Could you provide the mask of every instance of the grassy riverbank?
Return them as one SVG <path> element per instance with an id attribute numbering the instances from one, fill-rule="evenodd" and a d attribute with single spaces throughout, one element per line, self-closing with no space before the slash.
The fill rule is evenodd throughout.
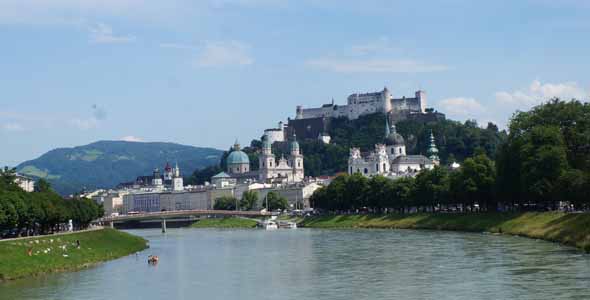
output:
<path id="1" fill-rule="evenodd" d="M 345 215 L 314 217 L 304 219 L 299 225 L 304 227 L 319 228 L 387 228 L 410 229 L 426 229 L 499 233 L 523 236 L 557 242 L 577 247 L 590 253 L 590 213 L 578 214 L 567 214 L 555 212 L 545 213 L 484 213 L 462 214 L 421 214 L 399 215 Z"/>
<path id="2" fill-rule="evenodd" d="M 202 219 L 191 225 L 192 228 L 255 228 L 257 224 L 257 221 L 252 219 L 239 218 L 235 217 L 228 217 L 226 218 L 212 218 Z"/>
<path id="3" fill-rule="evenodd" d="M 8 240 L 0 242 L 0 281 L 9 280 L 44 274 L 53 272 L 78 270 L 98 263 L 128 255 L 147 248 L 147 241 L 142 238 L 123 232 L 112 229 L 103 229 L 101 230 L 91 231 L 62 235 L 36 237 L 14 240 Z M 77 247 L 76 240 L 80 240 L 80 248 Z M 28 251 L 31 250 L 30 257 Z"/>

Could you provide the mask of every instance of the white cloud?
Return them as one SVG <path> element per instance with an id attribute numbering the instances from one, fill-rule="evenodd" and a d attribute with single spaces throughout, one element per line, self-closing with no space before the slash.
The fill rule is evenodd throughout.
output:
<path id="1" fill-rule="evenodd" d="M 6 123 L 1 126 L 2 130 L 10 132 L 16 132 L 23 131 L 24 129 L 24 128 L 21 124 L 17 123 Z"/>
<path id="2" fill-rule="evenodd" d="M 533 106 L 544 102 L 553 98 L 557 97 L 563 100 L 569 100 L 573 98 L 580 100 L 587 100 L 589 93 L 582 88 L 575 82 L 553 83 L 542 83 L 535 79 L 526 90 L 518 90 L 511 92 L 501 91 L 496 93 L 495 97 L 497 101 L 503 104 L 508 104 L 513 105 L 519 108 L 529 108 Z"/>
<path id="3" fill-rule="evenodd" d="M 305 65 L 312 68 L 328 71 L 342 73 L 421 73 L 446 71 L 450 67 L 440 64 L 433 64 L 418 60 L 407 58 L 403 49 L 399 48 L 387 37 L 380 37 L 379 39 L 373 40 L 347 47 L 337 55 L 330 55 L 318 58 L 306 60 Z"/>
<path id="4" fill-rule="evenodd" d="M 420 73 L 444 71 L 449 69 L 447 66 L 434 64 L 430 64 L 418 61 L 412 60 L 380 59 L 325 59 L 319 59 L 309 60 L 305 63 L 307 66 L 323 70 L 341 73 Z"/>
<path id="5" fill-rule="evenodd" d="M 85 130 L 94 129 L 98 127 L 99 126 L 99 122 L 96 118 L 92 117 L 93 118 L 84 119 L 76 118 L 69 121 L 70 125 L 71 125 L 81 130 Z"/>
<path id="6" fill-rule="evenodd" d="M 171 49 L 190 50 L 197 50 L 199 49 L 197 46 L 184 44 L 172 43 L 160 43 L 158 47 Z"/>
<path id="7" fill-rule="evenodd" d="M 454 115 L 472 118 L 480 115 L 485 109 L 483 105 L 479 103 L 476 99 L 471 98 L 459 97 L 455 97 L 453 98 L 449 98 L 439 101 L 439 105 L 442 111 L 447 112 Z"/>
<path id="8" fill-rule="evenodd" d="M 133 42 L 136 38 L 133 36 L 120 36 L 114 35 L 111 26 L 106 24 L 100 23 L 94 27 L 90 29 L 90 42 L 93 43 L 103 44 L 114 43 L 124 43 Z"/>
<path id="9" fill-rule="evenodd" d="M 120 140 L 128 142 L 143 142 L 144 140 L 138 137 L 132 136 L 123 136 L 125 137 L 121 137 Z"/>
<path id="10" fill-rule="evenodd" d="M 195 63 L 197 67 L 214 67 L 223 66 L 250 65 L 254 63 L 254 59 L 250 56 L 249 51 L 250 47 L 248 45 L 235 41 L 222 42 L 218 41 L 216 42 L 206 42 L 205 46 L 200 52 Z"/>
<path id="11" fill-rule="evenodd" d="M 388 37 L 381 37 L 374 41 L 370 41 L 362 44 L 358 44 L 351 47 L 352 53 L 356 55 L 363 55 L 385 53 L 400 50 L 398 47 L 396 47 Z"/>

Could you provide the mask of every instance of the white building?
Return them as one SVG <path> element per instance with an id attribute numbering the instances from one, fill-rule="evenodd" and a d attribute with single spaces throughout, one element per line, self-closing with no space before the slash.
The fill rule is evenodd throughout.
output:
<path id="1" fill-rule="evenodd" d="M 276 128 L 272 128 L 264 130 L 264 135 L 268 138 L 271 145 L 275 143 L 276 142 L 282 142 L 286 141 L 286 132 L 285 127 L 282 121 L 278 123 L 278 127 Z"/>
<path id="2" fill-rule="evenodd" d="M 27 192 L 33 192 L 35 187 L 35 181 L 32 179 L 28 177 L 24 176 L 20 174 L 16 174 L 16 176 L 15 183 L 22 189 Z"/>
<path id="3" fill-rule="evenodd" d="M 296 110 L 296 119 L 323 118 L 332 118 L 345 117 L 351 120 L 357 119 L 361 116 L 376 113 L 382 113 L 386 114 L 391 113 L 425 113 L 426 107 L 426 93 L 423 91 L 415 91 L 415 97 L 411 98 L 402 97 L 397 99 L 393 97 L 389 90 L 385 87 L 382 91 L 378 92 L 360 94 L 356 93 L 349 96 L 346 105 L 335 105 L 333 101 L 329 104 L 324 105 L 318 108 L 305 108 L 298 106 Z"/>
<path id="4" fill-rule="evenodd" d="M 369 177 L 376 175 L 395 177 L 418 172 L 424 169 L 431 169 L 438 164 L 438 151 L 434 143 L 434 138 L 431 131 L 431 144 L 429 151 L 430 158 L 420 155 L 407 155 L 404 138 L 396 132 L 395 124 L 389 127 L 388 121 L 386 121 L 386 134 L 385 143 L 375 145 L 375 150 L 371 152 L 367 155 L 363 156 L 359 148 L 351 148 L 348 164 L 348 174 L 359 173 Z"/>

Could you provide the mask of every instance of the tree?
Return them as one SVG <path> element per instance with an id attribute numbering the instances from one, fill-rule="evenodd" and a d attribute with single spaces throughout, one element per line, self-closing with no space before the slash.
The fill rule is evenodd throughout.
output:
<path id="1" fill-rule="evenodd" d="M 42 178 L 40 178 L 37 182 L 35 186 L 35 192 L 48 192 L 52 190 L 51 187 L 50 183 L 46 180 Z"/>
<path id="2" fill-rule="evenodd" d="M 236 206 L 237 200 L 235 197 L 229 196 L 223 196 L 216 199 L 215 200 L 214 209 L 217 210 L 236 210 Z"/>
<path id="3" fill-rule="evenodd" d="M 463 204 L 472 205 L 476 202 L 480 204 L 482 208 L 491 211 L 495 211 L 497 206 L 494 195 L 494 188 L 496 181 L 496 172 L 494 164 L 484 153 L 471 158 L 466 159 L 461 167 L 450 176 L 450 192 L 453 198 L 460 201 Z"/>
<path id="4" fill-rule="evenodd" d="M 257 204 L 258 200 L 258 193 L 255 191 L 247 191 L 243 193 L 242 198 L 240 202 L 240 208 L 247 211 L 252 209 Z"/>
<path id="5" fill-rule="evenodd" d="M 445 168 L 436 166 L 431 170 L 423 170 L 416 176 L 415 183 L 414 195 L 417 206 L 430 207 L 433 212 L 435 208 L 434 207 L 447 202 L 449 191 L 449 178 L 448 173 Z"/>
<path id="6" fill-rule="evenodd" d="M 273 191 L 267 194 L 265 201 L 263 201 L 263 207 L 268 209 L 269 212 L 270 211 L 281 209 L 282 210 L 287 208 L 288 206 L 288 199 L 282 196 L 277 192 Z M 266 206 L 268 202 L 268 208 Z"/>
<path id="7" fill-rule="evenodd" d="M 4 167 L 4 170 L 0 169 L 0 190 L 4 189 L 5 190 L 15 190 L 20 189 L 16 183 L 16 168 L 12 168 Z"/>
<path id="8" fill-rule="evenodd" d="M 557 199 L 557 181 L 568 167 L 566 152 L 564 141 L 559 128 L 554 126 L 537 126 L 524 136 L 525 142 L 521 149 L 521 156 L 523 160 L 521 173 L 523 185 L 530 201 L 543 201 L 554 207 Z"/>

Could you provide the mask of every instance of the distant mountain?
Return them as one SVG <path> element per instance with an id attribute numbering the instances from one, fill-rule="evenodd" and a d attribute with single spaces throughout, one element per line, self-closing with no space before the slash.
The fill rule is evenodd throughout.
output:
<path id="1" fill-rule="evenodd" d="M 174 164 L 178 163 L 183 176 L 190 176 L 194 170 L 219 163 L 223 151 L 211 148 L 202 148 L 171 143 L 153 143 L 114 141 L 100 141 L 88 145 L 71 148 L 61 148 L 50 151 L 36 159 L 24 162 L 17 166 L 17 172 L 37 178 L 44 178 L 50 181 L 54 189 L 61 194 L 65 195 L 74 193 L 83 189 L 108 188 L 113 187 L 122 182 L 134 181 L 139 175 L 150 175 L 155 167 L 162 169 L 167 162 Z"/>

